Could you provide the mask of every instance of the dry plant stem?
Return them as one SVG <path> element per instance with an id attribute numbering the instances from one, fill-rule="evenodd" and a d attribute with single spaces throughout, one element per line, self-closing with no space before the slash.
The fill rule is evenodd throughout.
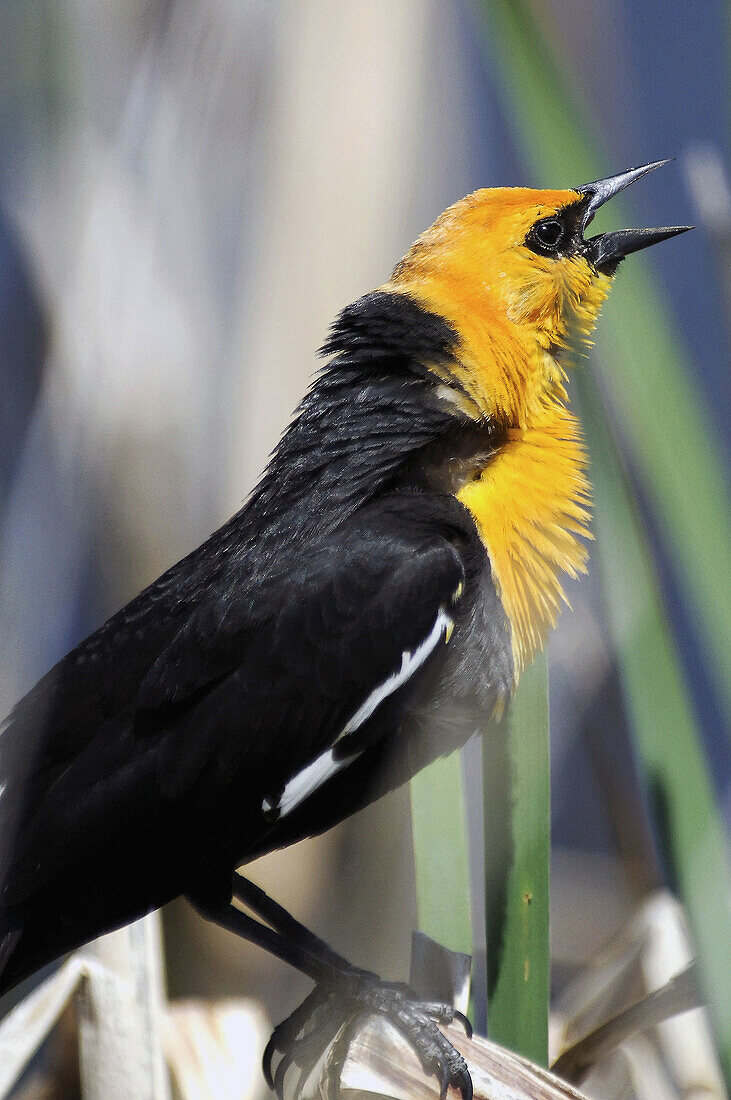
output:
<path id="1" fill-rule="evenodd" d="M 160 1040 L 160 1021 L 163 1003 L 158 915 L 153 914 L 136 923 L 104 937 L 72 956 L 59 970 L 25 998 L 0 1024 L 0 1100 L 4 1100 L 53 1028 L 74 995 L 78 1021 L 82 1089 L 85 1100 L 169 1100 L 169 1089 Z"/>
<path id="2" fill-rule="evenodd" d="M 387 1097 L 391 1100 L 437 1100 L 440 1088 L 436 1079 L 425 1076 L 415 1055 L 387 1022 L 372 1017 L 364 1021 L 351 1042 L 341 1078 L 342 1100 L 358 1100 L 362 1097 Z M 470 1039 L 456 1026 L 444 1029 L 449 1040 L 468 1062 L 473 1082 L 475 1100 L 587 1100 L 586 1096 L 573 1086 L 562 1081 L 551 1072 L 481 1037 Z M 459 1094 L 450 1089 L 447 1100 L 456 1100 Z M 307 1091 L 307 1100 L 313 1100 L 319 1094 Z"/>
<path id="3" fill-rule="evenodd" d="M 0 1100 L 6 1100 L 18 1079 L 58 1020 L 86 972 L 86 966 L 78 956 L 73 956 L 63 967 L 16 1006 L 0 1024 Z"/>
<path id="4" fill-rule="evenodd" d="M 154 914 L 97 940 L 84 949 L 83 955 L 88 961 L 88 972 L 76 995 L 76 1006 L 78 1018 L 82 1088 L 85 1100 L 125 1100 L 133 1096 L 138 1100 L 169 1100 L 169 1085 L 162 1053 L 160 1030 L 163 1001 L 161 967 L 161 950 L 158 914 Z"/>
<path id="5" fill-rule="evenodd" d="M 600 1061 L 629 1037 L 652 1027 L 673 1016 L 700 1006 L 702 1002 L 699 994 L 697 978 L 697 966 L 694 961 L 663 987 L 654 991 L 637 1003 L 597 1028 L 563 1053 L 552 1066 L 552 1071 L 570 1082 L 580 1084 L 595 1064 Z"/>

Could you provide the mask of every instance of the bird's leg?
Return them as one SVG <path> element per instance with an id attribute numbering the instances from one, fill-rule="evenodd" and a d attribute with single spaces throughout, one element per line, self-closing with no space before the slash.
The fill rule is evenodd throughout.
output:
<path id="1" fill-rule="evenodd" d="M 277 930 L 259 922 L 230 903 L 213 902 L 198 895 L 190 894 L 189 899 L 196 909 L 206 918 L 257 945 L 311 978 L 318 983 L 325 983 L 331 976 L 332 967 L 319 959 L 299 943 L 281 934 Z"/>
<path id="2" fill-rule="evenodd" d="M 232 882 L 232 890 L 233 896 L 277 931 L 336 969 L 350 972 L 355 969 L 326 943 L 298 921 L 259 887 L 235 871 Z"/>
<path id="3" fill-rule="evenodd" d="M 231 885 L 231 895 L 268 924 L 262 924 L 227 901 L 191 899 L 206 917 L 255 943 L 312 978 L 318 985 L 295 1012 L 276 1028 L 264 1053 L 264 1071 L 268 1082 L 282 1098 L 285 1073 L 294 1065 L 302 1068 L 295 1094 L 298 1098 L 309 1074 L 345 1025 L 350 1035 L 355 1019 L 372 1014 L 384 1016 L 404 1035 L 419 1057 L 425 1071 L 438 1077 L 443 1097 L 451 1085 L 461 1090 L 464 1100 L 471 1100 L 472 1087 L 467 1065 L 436 1025 L 460 1021 L 471 1035 L 470 1023 L 450 1005 L 421 1001 L 405 985 L 381 981 L 376 974 L 355 968 L 294 918 L 257 886 L 235 873 Z M 340 1041 L 331 1048 L 327 1075 L 328 1091 L 334 1098 L 347 1049 Z M 272 1064 L 275 1053 L 283 1054 L 273 1077 Z"/>
<path id="4" fill-rule="evenodd" d="M 385 985 L 375 973 L 355 967 L 297 920 L 262 889 L 236 872 L 233 877 L 232 890 L 234 896 L 284 936 L 314 956 L 324 965 L 333 967 L 336 973 L 333 980 L 337 985 L 341 977 L 351 982 L 361 980 L 378 985 Z M 469 1037 L 472 1032 L 470 1023 L 465 1015 L 452 1007 L 441 1002 L 421 1002 L 422 1006 L 431 1014 L 439 1017 L 440 1022 L 450 1023 L 454 1020 L 462 1024 Z M 397 985 L 392 987 L 406 990 L 405 986 Z"/>
<path id="5" fill-rule="evenodd" d="M 376 974 L 355 967 L 297 920 L 259 887 L 236 872 L 233 877 L 232 890 L 234 896 L 279 932 L 314 955 L 323 963 L 334 967 L 337 972 L 351 979 L 360 977 L 383 985 Z M 462 1024 L 469 1036 L 472 1032 L 470 1022 L 464 1014 L 440 1002 L 429 1002 L 421 1001 L 422 1005 L 432 1014 L 447 1017 L 441 1022 L 450 1023 L 454 1020 Z"/>

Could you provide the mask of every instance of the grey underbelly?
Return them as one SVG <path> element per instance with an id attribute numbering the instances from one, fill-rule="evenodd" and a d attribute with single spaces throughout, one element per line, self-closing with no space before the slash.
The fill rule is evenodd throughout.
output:
<path id="1" fill-rule="evenodd" d="M 492 711 L 496 706 L 506 703 L 512 690 L 514 679 L 511 630 L 509 622 L 495 588 L 489 564 L 486 558 L 470 608 L 464 619 L 457 624 L 454 634 L 454 645 L 448 647 L 436 697 L 474 705 Z"/>
<path id="2" fill-rule="evenodd" d="M 460 747 L 476 732 L 484 732 L 494 718 L 503 712 L 513 690 L 514 676 L 510 625 L 495 588 L 487 561 L 478 582 L 471 608 L 457 625 L 441 666 L 413 701 L 404 725 L 404 737 L 407 742 L 419 743 L 419 755 L 431 759 Z"/>

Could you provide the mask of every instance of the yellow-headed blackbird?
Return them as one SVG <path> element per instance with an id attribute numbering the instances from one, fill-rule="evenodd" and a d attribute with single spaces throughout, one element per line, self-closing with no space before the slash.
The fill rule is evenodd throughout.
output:
<path id="1" fill-rule="evenodd" d="M 436 1026 L 452 1013 L 352 967 L 234 870 L 261 854 L 327 829 L 465 741 L 485 713 L 500 715 L 525 667 L 555 622 L 563 596 L 560 576 L 583 570 L 589 489 L 580 426 L 567 407 L 566 349 L 573 337 L 589 334 L 622 258 L 688 227 L 623 231 L 585 236 L 597 207 L 661 162 L 569 190 L 486 189 L 455 203 L 416 241 L 385 284 L 342 310 L 322 351 L 326 361 L 275 450 L 267 470 L 240 512 L 67 655 L 16 705 L 0 738 L 0 993 L 63 953 L 184 894 L 207 916 L 258 943 L 315 979 L 315 991 L 273 1035 L 265 1062 L 280 1050 L 277 1091 L 303 1032 L 311 1049 L 330 1040 L 344 1020 L 370 1009 L 387 1014 L 412 1042 L 428 1072 L 472 1095 L 468 1068 Z"/>

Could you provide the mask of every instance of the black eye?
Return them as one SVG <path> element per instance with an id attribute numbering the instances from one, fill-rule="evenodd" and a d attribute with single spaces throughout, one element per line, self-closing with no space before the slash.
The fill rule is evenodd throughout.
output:
<path id="1" fill-rule="evenodd" d="M 538 223 L 534 226 L 533 233 L 538 242 L 548 249 L 555 249 L 560 243 L 564 235 L 564 228 L 561 222 L 557 219 L 549 219 Z"/>

